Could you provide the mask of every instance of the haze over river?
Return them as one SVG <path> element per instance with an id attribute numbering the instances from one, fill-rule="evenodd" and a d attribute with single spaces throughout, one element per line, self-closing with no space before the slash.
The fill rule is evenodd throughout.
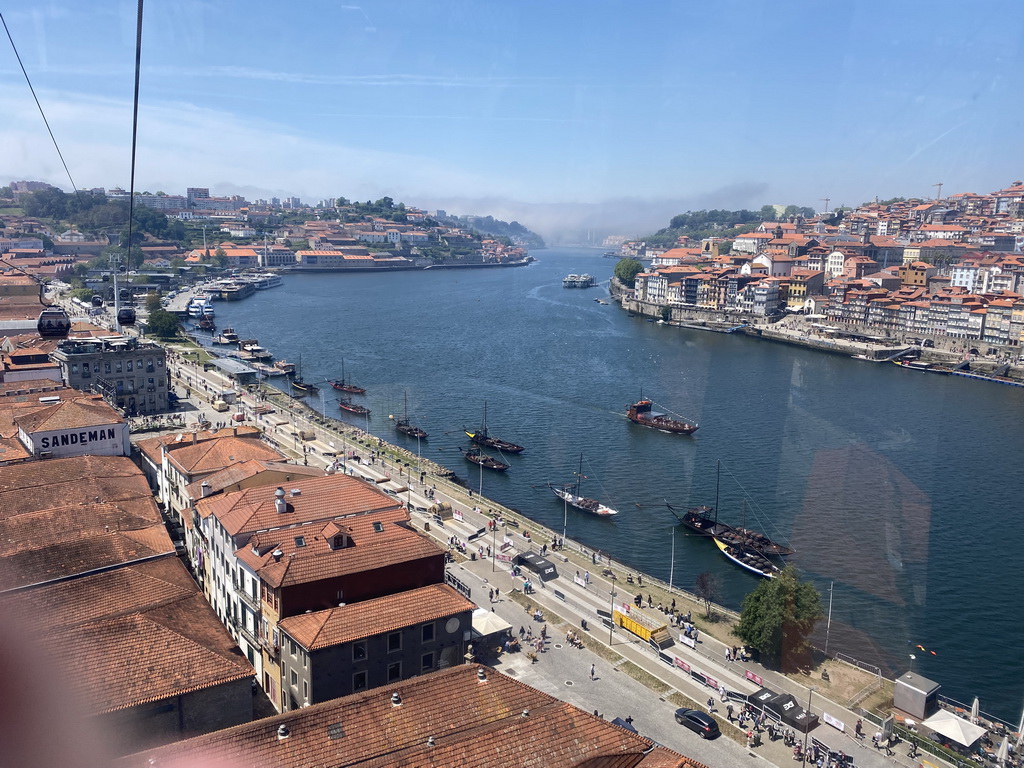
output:
<path id="1" fill-rule="evenodd" d="M 394 431 L 389 415 L 401 416 L 407 390 L 410 421 L 431 435 L 419 445 L 422 455 L 452 468 L 476 490 L 481 474 L 457 452 L 469 444 L 461 428 L 478 428 L 486 400 L 490 434 L 527 446 L 506 474 L 483 472 L 483 493 L 560 532 L 564 507 L 545 484 L 571 482 L 584 453 L 583 491 L 621 511 L 614 519 L 600 519 L 569 509 L 566 534 L 645 572 L 692 591 L 697 574 L 711 570 L 721 582 L 720 602 L 737 609 L 757 580 L 724 559 L 709 541 L 687 535 L 668 509 L 715 503 L 717 461 L 723 462 L 719 513 L 726 522 L 759 527 L 797 548 L 791 560 L 820 590 L 827 611 L 830 584 L 834 582 L 830 648 L 902 675 L 915 653 L 914 670 L 942 684 L 941 693 L 967 703 L 978 694 L 982 710 L 1017 722 L 1024 693 L 1019 601 L 1024 586 L 1019 472 L 1024 464 L 1023 389 L 900 369 L 735 335 L 676 329 L 630 317 L 616 306 L 598 304 L 616 262 L 593 250 L 555 248 L 532 253 L 540 262 L 521 268 L 331 275 L 286 275 L 285 285 L 236 303 L 217 303 L 217 327 L 231 326 L 294 363 L 301 356 L 304 378 L 322 385 L 327 415 L 344 417 L 326 380 L 340 377 L 343 356 L 348 378 L 369 392 L 353 399 L 372 408 L 369 431 L 416 451 L 417 444 Z M 642 390 L 662 409 L 700 422 L 692 437 L 667 434 L 632 424 L 622 414 Z M 562 288 L 566 273 L 593 273 L 603 285 L 587 290 Z M 824 620 L 815 644 L 825 643 Z M 669 568 L 675 528 L 675 565 Z"/>

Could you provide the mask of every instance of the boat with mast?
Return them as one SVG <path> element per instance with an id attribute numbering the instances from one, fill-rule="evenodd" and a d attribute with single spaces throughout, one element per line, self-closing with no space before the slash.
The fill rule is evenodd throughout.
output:
<path id="1" fill-rule="evenodd" d="M 313 384 L 304 381 L 302 373 L 302 360 L 300 354 L 295 378 L 291 380 L 291 387 L 298 392 L 304 394 L 314 394 L 319 392 L 319 388 Z"/>
<path id="2" fill-rule="evenodd" d="M 404 413 L 403 418 L 395 420 L 395 429 L 399 432 L 413 438 L 421 439 L 427 439 L 428 435 L 425 431 L 411 424 L 408 417 L 408 397 L 406 391 L 404 397 Z"/>
<path id="3" fill-rule="evenodd" d="M 663 413 L 653 411 L 654 404 L 650 399 L 644 398 L 641 390 L 641 397 L 638 401 L 628 405 L 626 415 L 629 420 L 637 424 L 666 432 L 678 434 L 693 434 L 700 426 L 696 423 L 670 417 Z"/>
<path id="4" fill-rule="evenodd" d="M 466 434 L 475 444 L 486 447 L 494 448 L 504 453 L 511 453 L 516 454 L 521 453 L 525 450 L 523 446 L 495 437 L 489 435 L 487 424 L 487 404 L 485 400 L 482 427 L 474 432 L 468 430 L 464 430 Z"/>
<path id="5" fill-rule="evenodd" d="M 463 450 L 460 446 L 459 450 L 462 452 L 465 459 L 484 468 L 490 469 L 494 471 L 504 472 L 510 468 L 510 465 L 494 457 L 488 455 L 478 448 L 473 448 L 469 450 Z"/>
<path id="6" fill-rule="evenodd" d="M 345 365 L 343 357 L 341 363 L 342 374 L 340 379 L 330 381 L 331 386 L 335 389 L 353 394 L 364 395 L 366 392 L 365 388 L 358 387 L 347 381 L 345 374 Z"/>
<path id="7" fill-rule="evenodd" d="M 570 506 L 585 512 L 599 516 L 610 516 L 618 514 L 616 510 L 602 503 L 595 499 L 582 496 L 581 491 L 581 483 L 585 477 L 582 473 L 583 454 L 581 452 L 579 469 L 576 475 L 576 483 L 560 487 L 548 484 L 549 489 L 558 497 Z"/>
<path id="8" fill-rule="evenodd" d="M 720 521 L 717 514 L 720 494 L 720 484 L 721 462 L 717 463 L 716 490 L 716 502 L 714 507 L 704 505 L 691 508 L 682 514 L 670 505 L 668 507 L 682 524 L 701 535 L 710 537 L 740 551 L 748 551 L 767 557 L 782 557 L 794 554 L 794 550 L 787 545 L 774 541 L 762 532 L 745 527 L 745 519 L 742 526 L 733 526 Z M 747 505 L 744 500 L 744 513 Z"/>

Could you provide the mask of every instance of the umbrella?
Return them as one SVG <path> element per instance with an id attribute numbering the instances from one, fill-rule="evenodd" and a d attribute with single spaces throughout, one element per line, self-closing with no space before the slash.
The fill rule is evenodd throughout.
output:
<path id="1" fill-rule="evenodd" d="M 979 717 L 979 701 L 977 697 L 975 697 L 972 704 L 971 710 L 970 719 L 972 723 L 977 724 Z"/>
<path id="2" fill-rule="evenodd" d="M 1008 756 L 1009 750 L 1008 739 L 1004 737 L 997 751 L 995 758 L 996 763 L 1000 766 L 1005 766 Z"/>

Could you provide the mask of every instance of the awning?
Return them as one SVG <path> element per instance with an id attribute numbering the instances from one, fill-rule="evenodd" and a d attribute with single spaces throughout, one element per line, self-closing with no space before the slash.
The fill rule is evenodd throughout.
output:
<path id="1" fill-rule="evenodd" d="M 937 713 L 922 722 L 921 725 L 946 737 L 968 748 L 985 734 L 986 729 L 957 716 L 949 711 L 940 709 Z"/>
<path id="2" fill-rule="evenodd" d="M 472 615 L 472 630 L 475 637 L 489 637 L 499 635 L 505 632 L 510 632 L 513 626 L 499 617 L 491 611 L 484 608 L 477 608 Z"/>

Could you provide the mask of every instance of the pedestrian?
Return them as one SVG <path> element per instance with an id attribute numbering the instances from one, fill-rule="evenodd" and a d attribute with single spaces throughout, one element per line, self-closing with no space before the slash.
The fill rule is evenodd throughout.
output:
<path id="1" fill-rule="evenodd" d="M 525 633 L 525 628 L 521 625 L 518 633 L 521 640 L 524 637 Z"/>
<path id="2" fill-rule="evenodd" d="M 721 700 L 724 704 L 727 700 L 727 692 L 724 684 L 719 684 L 719 692 Z"/>
<path id="3" fill-rule="evenodd" d="M 489 601 L 493 603 L 494 597 L 494 592 L 492 588 L 489 592 Z"/>
<path id="4" fill-rule="evenodd" d="M 863 730 L 863 726 L 862 719 L 858 717 L 855 727 L 855 735 L 858 740 L 862 740 L 864 737 Z"/>
<path id="5" fill-rule="evenodd" d="M 710 713 L 714 712 L 714 701 L 713 697 L 709 697 L 707 701 L 707 706 L 709 714 Z"/>
<path id="6" fill-rule="evenodd" d="M 589 571 L 585 571 L 584 575 L 584 579 L 585 585 L 589 585 L 590 578 Z"/>
<path id="7" fill-rule="evenodd" d="M 725 650 L 725 661 L 727 662 L 731 662 L 732 660 L 731 651 L 728 647 Z"/>
<path id="8" fill-rule="evenodd" d="M 733 719 L 734 709 L 733 705 L 730 703 L 728 703 L 726 708 L 727 714 L 727 718 L 730 723 Z"/>
<path id="9" fill-rule="evenodd" d="M 596 665 L 592 663 L 589 674 L 590 674 L 590 678 L 592 681 L 596 679 Z"/>

